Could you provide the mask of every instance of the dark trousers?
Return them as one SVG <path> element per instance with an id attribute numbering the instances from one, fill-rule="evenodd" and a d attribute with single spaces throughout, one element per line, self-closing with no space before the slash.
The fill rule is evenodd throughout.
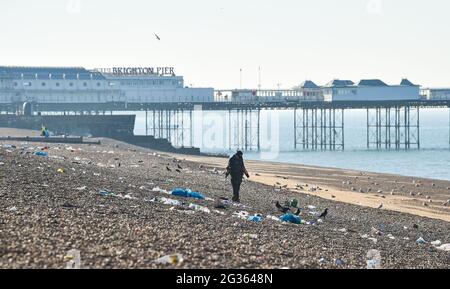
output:
<path id="1" fill-rule="evenodd" d="M 231 182 L 233 189 L 233 196 L 232 201 L 235 202 L 240 202 L 240 199 L 239 194 L 240 188 L 242 181 L 242 177 L 233 177 L 231 178 Z"/>

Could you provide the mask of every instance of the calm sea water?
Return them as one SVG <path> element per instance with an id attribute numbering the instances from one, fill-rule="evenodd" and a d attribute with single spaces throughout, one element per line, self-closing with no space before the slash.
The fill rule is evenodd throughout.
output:
<path id="1" fill-rule="evenodd" d="M 263 152 L 248 152 L 244 154 L 247 159 L 262 160 L 327 167 L 342 168 L 429 178 L 450 180 L 449 109 L 422 109 L 420 113 L 420 133 L 421 149 L 401 150 L 368 150 L 366 142 L 366 110 L 346 110 L 345 115 L 345 151 L 294 151 L 293 111 L 283 111 L 279 112 L 265 111 L 261 112 L 261 145 Z M 219 112 L 196 112 L 194 116 L 194 145 L 201 148 L 203 152 L 232 153 L 229 149 L 229 122 L 227 113 Z M 145 118 L 143 113 L 138 112 L 135 133 L 145 135 Z M 186 140 L 184 145 L 189 145 L 190 141 Z M 189 135 L 188 130 L 184 135 Z M 190 123 L 186 119 L 186 124 Z M 233 122 L 232 127 L 236 126 Z"/>

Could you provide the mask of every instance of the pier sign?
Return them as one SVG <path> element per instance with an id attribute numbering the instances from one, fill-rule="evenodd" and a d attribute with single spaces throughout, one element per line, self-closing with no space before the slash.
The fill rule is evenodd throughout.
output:
<path id="1" fill-rule="evenodd" d="M 114 67 L 110 68 L 99 68 L 94 70 L 101 73 L 110 74 L 117 76 L 135 76 L 156 75 L 164 76 L 167 75 L 171 75 L 171 76 L 175 75 L 173 67 Z"/>

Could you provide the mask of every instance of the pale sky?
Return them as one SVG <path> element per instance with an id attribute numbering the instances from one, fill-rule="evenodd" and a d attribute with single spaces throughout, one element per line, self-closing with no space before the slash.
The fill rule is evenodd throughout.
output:
<path id="1" fill-rule="evenodd" d="M 82 66 L 88 68 L 123 66 L 174 66 L 176 74 L 185 76 L 185 84 L 222 89 L 239 88 L 239 69 L 243 68 L 243 87 L 256 88 L 258 84 L 258 66 L 262 71 L 262 88 L 291 87 L 307 79 L 323 84 L 334 78 L 357 80 L 364 78 L 379 78 L 390 84 L 396 84 L 404 77 L 424 86 L 450 87 L 450 1 L 446 0 L 228 0 L 150 0 L 0 0 L 0 65 L 39 66 Z M 155 38 L 154 32 L 161 36 L 161 42 Z"/>

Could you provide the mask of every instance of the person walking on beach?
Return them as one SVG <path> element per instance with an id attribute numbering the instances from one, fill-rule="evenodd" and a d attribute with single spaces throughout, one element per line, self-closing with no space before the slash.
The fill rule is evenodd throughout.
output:
<path id="1" fill-rule="evenodd" d="M 233 196 L 232 201 L 237 203 L 240 202 L 240 198 L 239 193 L 244 173 L 248 178 L 250 177 L 245 167 L 243 157 L 243 153 L 242 151 L 238 151 L 237 153 L 230 158 L 227 168 L 226 177 L 231 176 L 231 182 L 233 190 Z"/>

